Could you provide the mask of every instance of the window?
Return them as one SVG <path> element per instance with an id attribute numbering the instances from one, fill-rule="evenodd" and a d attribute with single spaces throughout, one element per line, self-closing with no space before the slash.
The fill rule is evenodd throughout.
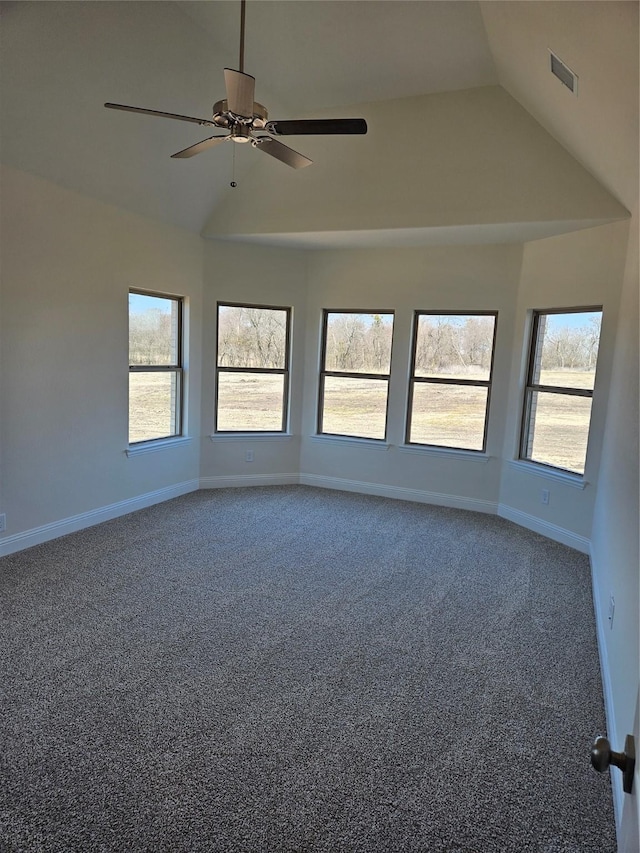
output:
<path id="1" fill-rule="evenodd" d="M 590 308 L 533 312 L 532 333 L 524 405 L 520 458 L 578 474 L 584 474 L 597 357 L 599 345 L 602 309 Z"/>
<path id="2" fill-rule="evenodd" d="M 439 314 L 417 311 L 414 317 L 414 327 L 406 438 L 407 443 L 476 451 L 485 451 L 497 316 L 495 312 L 464 314 Z"/>
<path id="3" fill-rule="evenodd" d="M 178 436 L 182 434 L 182 388 L 183 384 L 182 329 L 183 299 L 176 297 L 130 291 L 129 296 L 129 444 Z"/>
<path id="4" fill-rule="evenodd" d="M 323 317 L 322 349 L 318 417 L 318 433 L 381 440 L 386 439 L 387 407 L 394 317 L 393 312 L 366 313 L 358 311 L 337 312 L 325 310 Z"/>
<path id="5" fill-rule="evenodd" d="M 217 326 L 217 351 L 215 432 L 285 432 L 287 427 L 289 387 L 289 361 L 291 309 L 285 308 L 218 303 Z"/>

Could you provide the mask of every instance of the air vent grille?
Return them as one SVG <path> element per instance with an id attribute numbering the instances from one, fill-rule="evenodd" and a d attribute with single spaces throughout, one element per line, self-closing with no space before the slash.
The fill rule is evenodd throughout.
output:
<path id="1" fill-rule="evenodd" d="M 549 49 L 550 63 L 550 70 L 573 94 L 577 96 L 577 91 L 578 77 L 560 58 Z"/>

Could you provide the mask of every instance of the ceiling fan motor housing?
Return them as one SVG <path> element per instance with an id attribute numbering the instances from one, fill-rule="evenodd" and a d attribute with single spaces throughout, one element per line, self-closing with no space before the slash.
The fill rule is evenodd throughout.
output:
<path id="1" fill-rule="evenodd" d="M 220 127 L 229 128 L 239 124 L 245 125 L 252 129 L 260 130 L 265 128 L 268 115 L 268 111 L 263 105 L 256 102 L 253 103 L 253 116 L 243 116 L 237 115 L 229 110 L 227 99 L 223 99 L 216 102 L 213 107 L 213 120 L 216 125 Z"/>

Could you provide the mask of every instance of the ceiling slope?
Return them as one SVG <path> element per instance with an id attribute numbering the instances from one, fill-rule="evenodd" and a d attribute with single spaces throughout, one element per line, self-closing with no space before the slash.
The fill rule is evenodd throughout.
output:
<path id="1" fill-rule="evenodd" d="M 103 103 L 109 101 L 210 119 L 214 101 L 224 97 L 223 68 L 238 66 L 240 2 L 8 2 L 0 4 L 1 161 L 97 199 L 199 233 L 228 190 L 232 177 L 240 178 L 261 155 L 229 144 L 187 160 L 170 160 L 170 155 L 211 135 L 196 125 L 104 110 Z M 256 99 L 268 107 L 271 119 L 289 119 L 317 108 L 494 83 L 496 78 L 477 2 L 452 3 L 410 2 L 329 2 L 324 1 L 248 2 L 245 70 L 257 77 Z"/>
<path id="2" fill-rule="evenodd" d="M 382 238 L 399 241 L 494 239 L 493 225 L 500 225 L 503 239 L 517 239 L 527 221 L 540 233 L 601 219 L 616 216 L 616 208 L 567 165 L 559 186 L 578 190 L 571 204 L 543 202 L 533 176 L 541 168 L 549 144 L 534 127 L 542 148 L 529 159 L 527 142 L 496 163 L 502 129 L 501 109 L 478 124 L 473 107 L 467 120 L 448 115 L 457 101 L 443 91 L 473 101 L 467 90 L 499 83 L 621 202 L 629 208 L 637 191 L 637 2 L 446 2 L 283 0 L 247 3 L 246 70 L 257 77 L 256 97 L 276 119 L 355 113 L 350 104 L 364 104 L 371 131 L 362 138 L 291 138 L 291 145 L 317 161 L 299 173 L 244 146 L 225 145 L 187 160 L 172 160 L 169 156 L 211 134 L 195 125 L 103 109 L 106 100 L 208 118 L 214 101 L 224 96 L 222 69 L 238 65 L 239 2 L 8 2 L 0 3 L 1 161 L 118 207 L 200 233 L 238 236 L 307 233 L 310 241 L 353 239 L 357 229 L 364 243 Z M 580 75 L 580 95 L 573 101 L 556 79 L 546 74 L 547 46 L 553 47 Z M 518 184 L 530 189 L 527 211 Z M 492 174 L 498 200 L 489 197 Z M 233 176 L 240 185 L 235 191 L 228 187 Z M 354 213 L 365 214 L 358 227 Z"/>
<path id="3" fill-rule="evenodd" d="M 292 114 L 360 102 L 390 99 L 495 84 L 497 80 L 478 2 L 416 2 L 412 0 L 342 0 L 335 2 L 318 0 L 270 0 L 266 2 L 248 2 L 246 14 L 246 68 L 261 84 L 267 82 L 280 93 L 286 107 Z M 187 2 L 178 4 L 190 18 L 220 43 L 221 29 L 225 27 L 219 6 L 228 6 L 238 21 L 239 3 Z M 239 43 L 236 28 L 226 26 L 234 48 Z"/>
<path id="4" fill-rule="evenodd" d="M 205 236 L 305 246 L 394 245 L 445 242 L 521 241 L 588 227 L 627 217 L 629 213 L 501 87 L 496 86 L 362 105 L 355 109 L 369 121 L 367 137 L 305 140 L 305 150 L 317 163 L 299 174 L 258 162 L 240 186 L 217 208 L 204 231 Z"/>
<path id="5" fill-rule="evenodd" d="M 633 209 L 638 197 L 639 35 L 638 3 L 634 0 L 574 2 L 528 2 L 481 2 L 481 9 L 500 84 L 515 98 L 586 168 L 629 209 Z M 549 49 L 553 50 L 578 76 L 577 98 L 557 80 L 549 71 Z"/>
<path id="6" fill-rule="evenodd" d="M 0 61 L 1 156 L 4 163 L 47 179 L 78 192 L 153 219 L 177 225 L 197 233 L 230 182 L 232 158 L 199 157 L 189 161 L 170 160 L 170 155 L 211 134 L 196 125 L 106 110 L 102 104 L 111 101 L 206 118 L 211 116 L 213 102 L 224 95 L 223 66 L 237 63 L 237 46 L 214 50 L 211 37 L 180 11 L 179 4 L 160 2 L 29 2 L 1 4 Z"/>

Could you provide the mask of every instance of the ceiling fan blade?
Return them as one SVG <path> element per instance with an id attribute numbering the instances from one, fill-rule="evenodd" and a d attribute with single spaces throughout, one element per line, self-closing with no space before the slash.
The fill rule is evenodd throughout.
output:
<path id="1" fill-rule="evenodd" d="M 204 126 L 216 126 L 213 121 L 171 113 L 135 107 L 107 102 L 103 105 L 107 108 L 144 114 L 160 117 L 195 123 Z"/>
<path id="2" fill-rule="evenodd" d="M 252 117 L 254 113 L 254 102 L 255 78 L 242 72 L 227 68 L 224 68 L 224 75 L 228 107 L 229 111 L 239 116 L 246 117 Z"/>
<path id="3" fill-rule="evenodd" d="M 268 121 L 265 129 L 270 133 L 277 135 L 330 134 L 367 134 L 367 124 L 365 120 L 360 118 L 350 118 L 348 119 L 311 119 L 276 121 Z"/>
<path id="4" fill-rule="evenodd" d="M 253 142 L 253 146 L 274 157 L 289 166 L 295 169 L 300 169 L 312 164 L 313 161 L 283 144 L 267 136 L 257 138 Z"/>
<path id="5" fill-rule="evenodd" d="M 204 140 L 178 152 L 170 156 L 173 158 L 188 158 L 193 156 L 230 138 L 230 136 L 226 135 L 224 136 L 214 136 Z"/>

